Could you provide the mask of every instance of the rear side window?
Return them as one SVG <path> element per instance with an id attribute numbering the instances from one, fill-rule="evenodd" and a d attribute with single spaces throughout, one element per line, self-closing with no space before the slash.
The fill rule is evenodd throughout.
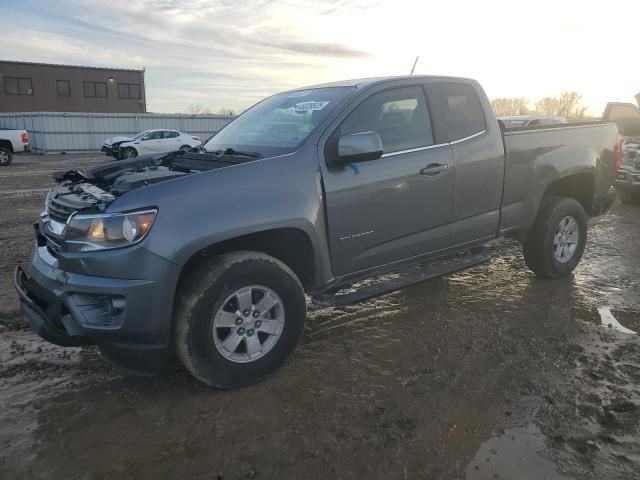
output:
<path id="1" fill-rule="evenodd" d="M 449 135 L 449 141 L 456 141 L 486 130 L 486 121 L 481 103 L 475 90 L 471 85 L 459 83 L 438 83 L 429 87 L 438 99 L 442 102 L 442 108 L 445 122 Z"/>
<path id="2" fill-rule="evenodd" d="M 426 101 L 422 88 L 418 87 L 407 87 L 383 91 L 372 95 L 366 99 L 352 111 L 342 124 L 340 128 L 340 135 L 373 131 L 377 132 L 381 137 L 384 153 L 388 153 L 433 145 L 433 138 Z"/>
<path id="3" fill-rule="evenodd" d="M 179 136 L 179 133 L 175 131 L 165 131 L 164 133 L 164 137 L 165 139 L 170 138 L 175 138 Z"/>

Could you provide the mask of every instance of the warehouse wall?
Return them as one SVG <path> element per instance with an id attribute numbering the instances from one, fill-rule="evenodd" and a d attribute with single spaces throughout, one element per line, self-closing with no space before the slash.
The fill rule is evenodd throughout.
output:
<path id="1" fill-rule="evenodd" d="M 44 153 L 100 150 L 105 139 L 114 136 L 131 136 L 143 130 L 158 128 L 176 129 L 191 134 L 200 136 L 204 142 L 207 138 L 231 121 L 234 117 L 230 116 L 214 115 L 162 114 L 118 114 L 39 112 L 25 112 L 21 113 L 0 113 L 0 128 L 9 129 L 25 129 L 29 132 L 31 149 Z"/>

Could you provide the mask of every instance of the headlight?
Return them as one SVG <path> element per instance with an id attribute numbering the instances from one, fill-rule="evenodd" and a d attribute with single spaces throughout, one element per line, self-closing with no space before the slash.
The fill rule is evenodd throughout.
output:
<path id="1" fill-rule="evenodd" d="M 80 214 L 70 217 L 64 230 L 64 250 L 78 252 L 101 250 L 122 247 L 132 245 L 143 239 L 150 229 L 155 219 L 157 212 L 156 208 L 142 211 L 127 213 L 84 215 Z"/>

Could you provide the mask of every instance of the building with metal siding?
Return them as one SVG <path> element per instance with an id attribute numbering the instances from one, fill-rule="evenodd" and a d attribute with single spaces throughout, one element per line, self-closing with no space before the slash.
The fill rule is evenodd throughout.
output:
<path id="1" fill-rule="evenodd" d="M 78 66 L 8 61 L 0 60 L 0 112 L 78 112 L 101 113 L 146 113 L 146 104 L 144 70 Z"/>

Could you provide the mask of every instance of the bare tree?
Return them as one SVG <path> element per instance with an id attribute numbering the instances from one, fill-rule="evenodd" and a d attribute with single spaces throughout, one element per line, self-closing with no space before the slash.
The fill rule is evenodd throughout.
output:
<path id="1" fill-rule="evenodd" d="M 582 103 L 582 95 L 574 91 L 566 91 L 561 93 L 559 98 L 560 108 L 560 113 L 558 114 L 568 118 L 582 118 L 585 116 L 586 108 Z"/>
<path id="2" fill-rule="evenodd" d="M 491 100 L 491 105 L 496 116 L 525 115 L 529 113 L 529 107 L 528 109 L 529 101 L 523 97 L 516 97 L 514 98 L 497 98 Z"/>
<path id="3" fill-rule="evenodd" d="M 560 108 L 559 101 L 557 97 L 545 97 L 535 103 L 535 108 L 537 112 L 547 115 L 557 115 Z"/>
<path id="4" fill-rule="evenodd" d="M 586 109 L 582 102 L 582 95 L 574 91 L 566 91 L 561 93 L 559 97 L 546 97 L 535 103 L 536 111 L 548 115 L 556 115 L 568 118 L 581 118 L 585 117 Z"/>
<path id="5" fill-rule="evenodd" d="M 234 116 L 238 114 L 232 109 L 226 108 L 222 108 L 217 111 L 218 116 L 219 115 L 232 116 Z"/>
<path id="6" fill-rule="evenodd" d="M 211 109 L 200 104 L 192 104 L 187 107 L 187 113 L 195 115 L 201 115 L 199 114 L 206 115 L 211 114 Z"/>

